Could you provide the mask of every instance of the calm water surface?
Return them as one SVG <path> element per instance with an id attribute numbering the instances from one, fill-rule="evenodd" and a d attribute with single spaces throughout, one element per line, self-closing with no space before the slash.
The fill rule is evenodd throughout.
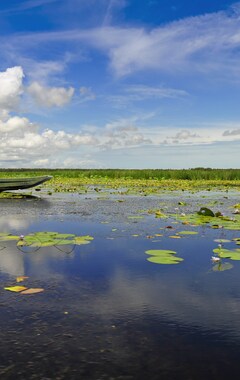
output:
<path id="1" fill-rule="evenodd" d="M 55 195 L 51 197 L 43 194 L 42 199 L 22 200 L 1 200 L 0 231 L 19 235 L 42 231 L 54 231 L 79 235 L 91 235 L 94 239 L 90 244 L 77 246 L 42 247 L 35 252 L 33 246 L 19 251 L 15 242 L 0 242 L 0 283 L 1 287 L 0 316 L 0 379 L 117 379 L 190 380 L 239 378 L 240 362 L 240 262 L 234 260 L 232 269 L 221 272 L 213 272 L 212 250 L 219 245 L 213 239 L 240 237 L 240 231 L 214 230 L 207 226 L 189 227 L 170 219 L 159 219 L 147 211 L 161 208 L 167 212 L 197 211 L 203 205 L 213 204 L 213 209 L 232 213 L 230 206 L 240 202 L 236 194 L 217 193 L 213 194 L 184 194 L 177 193 L 160 197 L 103 197 L 79 195 Z M 151 249 L 173 249 L 185 260 L 177 265 L 159 265 L 148 262 L 145 251 Z M 29 276 L 23 285 L 44 288 L 44 293 L 25 295 L 6 291 L 3 287 L 16 285 L 16 276 Z M 185 235 L 180 240 L 168 237 L 183 229 L 199 231 L 198 235 Z M 187 202 L 185 209 L 177 204 L 181 199 Z M 226 248 L 236 248 L 235 242 L 226 243 Z"/>

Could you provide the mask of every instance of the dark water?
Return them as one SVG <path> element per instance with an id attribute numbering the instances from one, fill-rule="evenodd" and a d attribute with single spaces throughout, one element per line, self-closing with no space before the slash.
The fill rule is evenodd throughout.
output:
<path id="1" fill-rule="evenodd" d="M 40 231 L 54 231 L 79 235 L 90 235 L 95 238 L 90 244 L 78 246 L 44 247 L 35 252 L 31 247 L 23 252 L 16 247 L 16 242 L 0 242 L 0 295 L 0 379 L 126 379 L 157 379 L 170 380 L 179 379 L 190 380 L 239 378 L 240 362 L 240 262 L 234 260 L 232 269 L 221 272 L 213 272 L 212 250 L 219 245 L 213 239 L 240 237 L 240 231 L 214 230 L 207 226 L 195 227 L 184 226 L 169 219 L 157 219 L 146 210 L 161 208 L 167 212 L 174 211 L 181 212 L 178 202 L 183 199 L 182 194 L 175 193 L 161 197 L 135 197 L 99 199 L 95 196 L 72 195 L 44 196 L 39 200 L 1 200 L 0 231 L 20 235 Z M 213 194 L 183 195 L 188 205 L 184 210 L 197 210 L 200 206 L 212 203 L 217 210 L 225 208 L 229 212 L 231 204 L 240 203 L 236 194 Z M 173 249 L 185 260 L 177 265 L 159 265 L 148 262 L 145 249 Z M 29 276 L 24 286 L 44 288 L 44 293 L 25 295 L 6 291 L 3 287 L 16 285 L 16 276 Z M 198 230 L 199 234 L 176 239 L 168 237 L 184 229 Z M 226 248 L 236 248 L 235 242 L 226 243 Z"/>

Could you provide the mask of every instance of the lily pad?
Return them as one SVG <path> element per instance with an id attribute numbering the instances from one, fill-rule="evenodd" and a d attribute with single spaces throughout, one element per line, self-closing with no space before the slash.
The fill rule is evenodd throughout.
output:
<path id="1" fill-rule="evenodd" d="M 0 233 L 0 241 L 8 241 L 15 240 L 19 240 L 19 236 L 11 235 L 13 234 L 4 233 Z"/>
<path id="2" fill-rule="evenodd" d="M 26 246 L 39 247 L 46 247 L 66 245 L 76 245 L 89 244 L 92 239 L 94 238 L 88 235 L 84 236 L 77 236 L 73 234 L 63 234 L 55 232 L 38 232 L 36 233 L 27 235 L 22 239 L 18 241 L 17 246 L 22 247 Z"/>
<path id="3" fill-rule="evenodd" d="M 160 255 L 176 254 L 176 251 L 170 250 L 148 250 L 144 252 L 147 253 L 145 254 L 157 256 Z"/>
<path id="4" fill-rule="evenodd" d="M 196 231 L 190 231 L 184 230 L 179 232 L 178 233 L 178 234 L 185 235 L 195 235 L 199 233 Z"/>
<path id="5" fill-rule="evenodd" d="M 184 260 L 183 259 L 179 257 L 175 256 L 176 252 L 171 250 L 148 250 L 144 252 L 147 254 L 152 256 L 146 259 L 152 263 L 161 264 L 177 264 Z"/>
<path id="6" fill-rule="evenodd" d="M 4 287 L 4 289 L 9 291 L 16 292 L 21 292 L 27 289 L 26 287 L 22 286 L 12 286 L 10 287 Z"/>
<path id="7" fill-rule="evenodd" d="M 206 216 L 214 217 L 215 215 L 211 209 L 205 207 L 201 207 L 199 211 L 198 212 L 199 215 Z"/>
<path id="8" fill-rule="evenodd" d="M 164 256 L 153 256 L 147 259 L 149 261 L 153 263 L 160 264 L 177 264 L 183 260 L 182 258 L 171 255 L 168 255 Z"/>
<path id="9" fill-rule="evenodd" d="M 21 291 L 21 294 L 34 294 L 39 293 L 44 291 L 44 289 L 42 288 L 29 288 L 27 289 L 26 287 L 26 290 Z"/>
<path id="10" fill-rule="evenodd" d="M 223 243 L 227 243 L 231 242 L 231 240 L 225 239 L 214 239 L 214 242 Z"/>
<path id="11" fill-rule="evenodd" d="M 232 260 L 240 261 L 240 249 L 231 250 L 219 248 L 215 249 L 214 248 L 213 252 L 218 254 L 219 257 L 224 258 L 228 258 Z"/>

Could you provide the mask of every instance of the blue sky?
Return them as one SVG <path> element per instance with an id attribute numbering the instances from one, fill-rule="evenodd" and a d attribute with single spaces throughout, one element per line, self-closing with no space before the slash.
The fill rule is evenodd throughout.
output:
<path id="1" fill-rule="evenodd" d="M 0 167 L 129 168 L 188 168 L 200 166 L 226 168 L 239 168 L 240 150 L 240 2 L 195 0 L 21 0 L 0 1 Z"/>

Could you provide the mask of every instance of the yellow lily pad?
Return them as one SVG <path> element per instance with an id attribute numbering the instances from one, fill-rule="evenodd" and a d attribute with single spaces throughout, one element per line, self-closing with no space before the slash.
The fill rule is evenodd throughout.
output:
<path id="1" fill-rule="evenodd" d="M 26 276 L 18 276 L 16 279 L 16 281 L 17 283 L 22 282 L 27 279 L 29 278 Z"/>
<path id="2" fill-rule="evenodd" d="M 27 289 L 25 286 L 13 286 L 9 287 L 4 287 L 4 289 L 9 291 L 16 292 L 21 292 Z"/>
<path id="3" fill-rule="evenodd" d="M 42 288 L 29 288 L 27 289 L 22 291 L 21 294 L 34 294 L 39 293 L 44 291 L 44 289 Z"/>

